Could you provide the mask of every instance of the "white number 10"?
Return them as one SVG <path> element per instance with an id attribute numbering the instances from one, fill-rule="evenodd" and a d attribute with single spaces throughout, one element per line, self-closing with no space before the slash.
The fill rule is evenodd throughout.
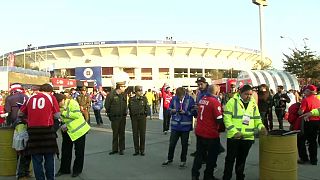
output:
<path id="1" fill-rule="evenodd" d="M 32 109 L 37 109 L 35 108 L 42 109 L 43 109 L 45 105 L 45 99 L 42 97 L 38 99 L 37 98 L 33 98 L 32 107 Z"/>

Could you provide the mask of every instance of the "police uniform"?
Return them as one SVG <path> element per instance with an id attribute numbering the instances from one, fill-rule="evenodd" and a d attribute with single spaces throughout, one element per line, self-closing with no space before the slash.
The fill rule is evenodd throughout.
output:
<path id="1" fill-rule="evenodd" d="M 108 117 L 111 122 L 111 126 L 113 133 L 112 148 L 112 152 L 108 153 L 111 155 L 117 153 L 119 149 L 120 151 L 120 155 L 122 155 L 125 148 L 125 128 L 126 124 L 127 106 L 127 98 L 125 94 L 123 93 L 118 94 L 116 89 L 110 92 L 106 98 L 105 103 L 106 112 Z M 122 85 L 119 83 L 117 83 L 117 85 Z"/>
<path id="2" fill-rule="evenodd" d="M 77 98 L 77 100 L 80 106 L 80 109 L 86 121 L 86 122 L 90 123 L 89 120 L 90 119 L 89 114 L 89 110 L 91 101 L 90 97 L 86 94 L 81 93 Z M 79 90 L 84 91 L 88 90 L 85 88 L 87 87 L 83 87 Z"/>
<path id="3" fill-rule="evenodd" d="M 148 107 L 149 109 L 147 98 L 141 94 L 137 95 L 137 91 L 141 91 L 142 93 L 142 86 L 135 86 L 135 89 L 136 95 L 130 98 L 128 108 L 129 106 L 131 120 L 132 124 L 133 139 L 134 143 L 135 153 L 132 155 L 138 155 L 139 153 L 144 156 L 145 145 L 145 141 L 146 123 L 146 119 L 148 111 Z"/>

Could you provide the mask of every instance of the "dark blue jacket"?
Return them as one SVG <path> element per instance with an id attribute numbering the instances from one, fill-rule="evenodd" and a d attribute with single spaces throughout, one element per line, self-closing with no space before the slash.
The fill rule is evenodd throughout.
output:
<path id="1" fill-rule="evenodd" d="M 184 131 L 184 132 L 193 130 L 192 129 L 192 125 L 193 117 L 195 114 L 193 106 L 195 105 L 194 99 L 190 96 L 186 94 L 181 105 L 180 100 L 178 96 L 174 96 L 170 103 L 169 109 L 167 109 L 171 112 L 172 109 L 176 109 L 177 111 L 176 113 L 172 113 L 171 116 L 171 129 L 174 131 Z M 183 114 L 178 111 L 181 109 L 186 112 L 184 113 Z"/>

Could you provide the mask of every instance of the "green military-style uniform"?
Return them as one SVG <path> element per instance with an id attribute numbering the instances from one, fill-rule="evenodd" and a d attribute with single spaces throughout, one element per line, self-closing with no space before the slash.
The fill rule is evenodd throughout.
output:
<path id="1" fill-rule="evenodd" d="M 107 116 L 108 116 L 110 121 L 111 121 L 111 126 L 113 131 L 112 152 L 114 153 L 119 151 L 117 150 L 123 151 L 125 148 L 125 128 L 126 124 L 127 106 L 127 98 L 125 94 L 124 93 L 118 94 L 116 90 L 112 90 L 107 96 L 105 101 L 105 105 Z"/>
<path id="2" fill-rule="evenodd" d="M 77 102 L 79 103 L 80 107 L 80 109 L 86 121 L 86 122 L 90 123 L 89 120 L 90 119 L 89 115 L 89 111 L 91 102 L 91 98 L 86 94 L 84 94 L 81 92 L 81 93 L 77 98 Z M 86 88 L 84 87 L 82 87 L 81 90 L 82 91 L 86 91 Z"/>
<path id="3" fill-rule="evenodd" d="M 145 143 L 146 123 L 146 119 L 148 111 L 148 107 L 149 108 L 147 99 L 145 96 L 137 95 L 137 92 L 136 95 L 130 98 L 128 107 L 130 111 L 130 115 L 132 124 L 133 139 L 134 143 L 135 152 L 134 156 L 139 154 L 144 155 L 145 147 Z M 142 91 L 142 87 L 140 86 L 135 86 L 135 91 L 139 90 Z"/>

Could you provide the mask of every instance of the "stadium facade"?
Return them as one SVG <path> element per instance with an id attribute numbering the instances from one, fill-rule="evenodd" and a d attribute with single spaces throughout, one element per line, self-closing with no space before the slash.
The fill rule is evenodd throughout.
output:
<path id="1" fill-rule="evenodd" d="M 216 45 L 212 44 L 191 43 L 187 42 L 154 40 L 131 40 L 127 41 L 103 41 L 72 43 L 51 45 L 35 47 L 19 50 L 13 52 L 15 59 L 15 66 L 26 67 L 29 63 L 34 68 L 44 71 L 51 71 L 52 76 L 67 78 L 72 79 L 77 79 L 76 69 L 80 67 L 87 71 L 91 71 L 91 67 L 100 68 L 101 84 L 104 88 L 112 86 L 111 80 L 112 76 L 118 72 L 123 71 L 129 74 L 130 80 L 129 85 L 133 85 L 142 84 L 145 88 L 160 87 L 165 81 L 174 87 L 195 85 L 195 79 L 200 76 L 204 76 L 209 79 L 216 79 L 228 77 L 236 77 L 239 71 L 254 69 L 262 65 L 271 65 L 271 59 L 266 57 L 261 61 L 260 51 L 238 47 Z M 2 60 L 2 64 L 5 65 L 6 59 L 9 54 L 6 54 Z M 89 72 L 83 72 L 84 76 Z"/>

